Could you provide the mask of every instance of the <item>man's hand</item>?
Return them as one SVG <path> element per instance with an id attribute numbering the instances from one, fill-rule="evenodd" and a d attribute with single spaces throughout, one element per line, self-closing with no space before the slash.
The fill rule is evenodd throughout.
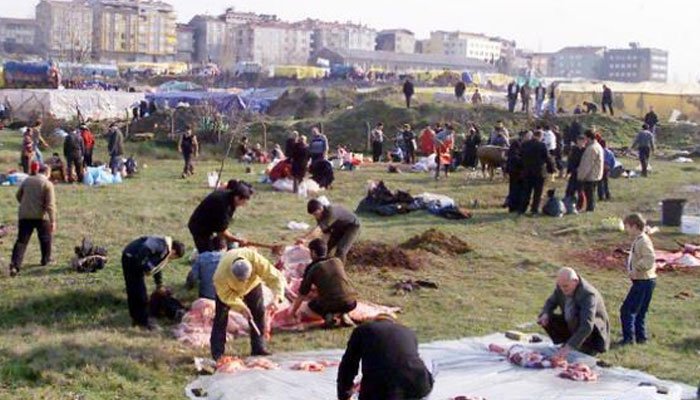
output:
<path id="1" fill-rule="evenodd" d="M 549 315 L 545 313 L 543 313 L 538 319 L 537 323 L 541 326 L 543 327 L 547 327 L 549 324 Z"/>
<path id="2" fill-rule="evenodd" d="M 252 320 L 253 318 L 253 316 L 249 308 L 248 307 L 244 307 L 240 312 L 244 318 L 245 318 L 248 320 Z"/>
<path id="3" fill-rule="evenodd" d="M 298 238 L 295 242 L 295 244 L 300 246 L 305 245 L 306 241 L 306 239 L 304 238 Z"/>
<path id="4" fill-rule="evenodd" d="M 566 360 L 568 356 L 571 351 L 571 348 L 567 345 L 563 345 L 554 355 L 552 358 L 554 360 Z"/>
<path id="5" fill-rule="evenodd" d="M 54 220 L 54 222 L 52 222 L 51 227 L 50 229 L 52 234 L 55 234 L 57 230 L 57 224 Z"/>
<path id="6" fill-rule="evenodd" d="M 239 245 L 241 247 L 246 247 L 250 244 L 249 243 L 247 240 L 239 238 L 237 238 L 236 241 Z"/>
<path id="7" fill-rule="evenodd" d="M 279 308 L 280 301 L 280 297 L 276 295 L 275 295 L 272 300 L 268 308 L 273 312 L 276 312 Z"/>
<path id="8" fill-rule="evenodd" d="M 158 286 L 156 290 L 158 294 L 162 295 L 166 295 L 167 293 L 167 288 L 164 286 Z"/>

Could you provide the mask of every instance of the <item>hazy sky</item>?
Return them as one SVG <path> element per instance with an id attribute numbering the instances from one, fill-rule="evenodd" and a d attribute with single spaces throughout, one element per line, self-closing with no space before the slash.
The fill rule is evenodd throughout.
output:
<path id="1" fill-rule="evenodd" d="M 283 19 L 297 20 L 309 17 L 330 20 L 361 22 L 378 29 L 403 27 L 413 30 L 419 38 L 427 37 L 431 30 L 459 30 L 484 33 L 515 39 L 520 47 L 540 51 L 555 51 L 566 45 L 603 45 L 609 47 L 626 47 L 630 41 L 640 42 L 642 46 L 658 47 L 669 51 L 670 80 L 678 82 L 696 81 L 700 79 L 700 1 L 696 0 L 404 0 L 400 1 L 380 0 L 181 0 L 170 0 L 177 10 L 179 20 L 185 22 L 198 13 L 220 14 L 227 6 L 233 6 L 239 10 L 276 14 Z M 0 16 L 32 17 L 35 1 L 0 0 Z"/>

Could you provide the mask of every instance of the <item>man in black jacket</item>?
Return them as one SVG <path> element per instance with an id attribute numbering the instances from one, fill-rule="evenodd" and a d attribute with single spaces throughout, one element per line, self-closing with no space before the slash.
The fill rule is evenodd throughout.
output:
<path id="1" fill-rule="evenodd" d="M 515 107 L 517 102 L 518 95 L 520 91 L 520 88 L 516 82 L 513 81 L 508 85 L 507 90 L 508 106 L 509 112 L 513 113 L 515 111 Z"/>
<path id="2" fill-rule="evenodd" d="M 124 136 L 116 123 L 112 123 L 109 128 L 108 135 L 108 151 L 110 158 L 109 166 L 113 174 L 117 174 L 121 169 L 122 159 L 124 152 Z"/>
<path id="3" fill-rule="evenodd" d="M 405 96 L 407 108 L 411 108 L 411 100 L 415 92 L 414 86 L 412 82 L 408 79 L 406 79 L 403 85 L 403 92 Z"/>
<path id="4" fill-rule="evenodd" d="M 65 137 L 64 142 L 64 155 L 66 159 L 66 173 L 69 182 L 74 182 L 73 168 L 75 170 L 79 184 L 83 182 L 83 160 L 85 149 L 84 142 L 80 134 L 77 130 L 74 130 Z"/>
<path id="5" fill-rule="evenodd" d="M 613 102 L 613 94 L 611 89 L 605 85 L 603 85 L 602 103 L 602 107 L 603 113 L 606 113 L 606 109 L 609 109 L 610 115 L 614 117 Z"/>
<path id="6" fill-rule="evenodd" d="M 659 120 L 657 115 L 654 110 L 653 106 L 649 106 L 649 111 L 646 115 L 645 114 L 644 121 L 649 127 L 649 131 L 654 134 L 656 133 L 656 128 L 658 124 Z"/>
<path id="7" fill-rule="evenodd" d="M 553 173 L 554 169 L 553 163 L 550 157 L 545 144 L 542 141 L 542 131 L 539 129 L 534 132 L 533 138 L 523 143 L 521 152 L 522 156 L 524 191 L 524 200 L 521 204 L 520 214 L 524 214 L 526 210 L 532 196 L 531 209 L 531 214 L 538 214 L 547 173 Z"/>
<path id="8" fill-rule="evenodd" d="M 162 283 L 162 268 L 171 260 L 181 258 L 185 252 L 185 245 L 168 237 L 150 236 L 145 236 L 131 242 L 122 252 L 122 266 L 126 287 L 129 312 L 134 326 L 138 326 L 145 329 L 152 330 L 157 327 L 148 318 L 148 296 L 144 276 L 152 275 L 158 291 L 164 291 Z"/>
<path id="9" fill-rule="evenodd" d="M 455 95 L 457 100 L 460 101 L 464 101 L 464 95 L 466 91 L 466 85 L 464 81 L 461 80 L 455 84 Z"/>
<path id="10" fill-rule="evenodd" d="M 389 400 L 420 399 L 426 397 L 432 390 L 434 379 L 419 356 L 416 336 L 411 330 L 395 322 L 391 316 L 381 315 L 373 322 L 365 324 L 355 329 L 351 336 L 338 371 L 337 392 L 339 400 L 349 400 L 353 394 L 354 380 L 358 372 L 360 360 L 362 363 L 362 379 L 359 400 Z"/>

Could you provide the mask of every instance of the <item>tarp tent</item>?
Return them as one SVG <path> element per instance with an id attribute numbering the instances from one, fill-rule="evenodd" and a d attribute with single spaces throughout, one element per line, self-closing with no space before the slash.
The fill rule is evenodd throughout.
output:
<path id="1" fill-rule="evenodd" d="M 616 111 L 641 118 L 649 111 L 649 106 L 653 106 L 660 119 L 667 120 L 676 109 L 693 120 L 700 121 L 700 85 L 658 83 L 654 82 L 634 83 L 621 83 L 611 82 L 606 84 L 612 89 L 614 96 L 614 107 Z M 557 89 L 559 93 L 558 105 L 569 112 L 584 101 L 590 101 L 600 104 L 602 97 L 602 82 L 580 82 L 576 83 L 560 83 Z"/>
<path id="2" fill-rule="evenodd" d="M 154 93 L 145 95 L 148 101 L 154 101 L 158 108 L 175 108 L 183 104 L 191 106 L 203 106 L 207 105 L 216 108 L 219 113 L 230 114 L 245 108 L 245 104 L 239 95 L 223 92 L 207 92 L 199 91 L 195 92 L 173 91 L 175 92 Z"/>
<path id="3" fill-rule="evenodd" d="M 80 109 L 83 116 L 94 120 L 99 120 L 119 118 L 124 118 L 131 105 L 140 101 L 144 98 L 143 93 L 132 93 L 112 91 L 66 90 L 36 89 L 5 89 L 0 91 L 0 101 L 4 102 L 7 100 L 11 106 L 13 119 L 28 120 L 46 115 L 50 115 L 59 119 L 70 119 L 76 117 L 76 107 Z"/>
<path id="4" fill-rule="evenodd" d="M 484 397 L 488 399 L 509 400 L 680 400 L 692 394 L 693 388 L 672 382 L 660 381 L 652 376 L 640 372 L 617 368 L 604 369 L 593 367 L 600 378 L 594 382 L 574 382 L 558 377 L 559 369 L 527 369 L 510 364 L 502 357 L 488 351 L 488 344 L 495 343 L 507 347 L 517 342 L 508 341 L 501 333 L 485 337 L 432 343 L 420 346 L 420 354 L 435 376 L 435 385 L 429 400 L 446 400 L 462 395 Z M 339 361 L 343 353 L 338 349 L 328 351 L 285 355 L 272 359 L 282 367 L 278 370 L 264 371 L 246 371 L 233 374 L 218 374 L 208 377 L 202 377 L 189 384 L 185 390 L 188 397 L 193 400 L 272 400 L 283 399 L 290 400 L 331 399 L 335 398 L 337 367 L 328 368 L 322 372 L 303 372 L 290 370 L 289 366 L 300 361 L 318 360 Z M 581 362 L 590 366 L 595 365 L 595 359 L 575 353 L 570 361 Z M 542 344 L 525 346 L 546 353 L 552 354 L 552 347 Z M 659 394 L 654 386 L 640 386 L 640 382 L 661 385 L 668 389 L 668 394 Z M 192 389 L 199 389 L 207 395 L 196 396 Z"/>

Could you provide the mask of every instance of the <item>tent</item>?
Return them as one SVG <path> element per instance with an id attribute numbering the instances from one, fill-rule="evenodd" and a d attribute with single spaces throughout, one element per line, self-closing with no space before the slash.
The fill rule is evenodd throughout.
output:
<path id="1" fill-rule="evenodd" d="M 428 400 L 445 400 L 461 396 L 480 396 L 488 399 L 511 400 L 680 400 L 693 395 L 694 387 L 661 380 L 647 374 L 621 368 L 595 368 L 595 358 L 576 353 L 571 355 L 569 361 L 590 365 L 599 376 L 599 380 L 592 382 L 575 382 L 558 377 L 560 370 L 552 369 L 528 369 L 511 364 L 498 354 L 489 352 L 488 346 L 493 343 L 506 347 L 518 343 L 508 340 L 501 333 L 484 337 L 431 343 L 420 346 L 420 355 L 435 377 L 435 386 Z M 321 372 L 304 372 L 291 370 L 289 366 L 302 361 L 339 361 L 343 353 L 339 349 L 319 352 L 288 354 L 271 359 L 280 365 L 280 369 L 267 371 L 253 370 L 230 374 L 220 373 L 207 377 L 201 377 L 188 385 L 184 391 L 190 400 L 270 400 L 285 399 L 289 400 L 330 399 L 335 398 L 337 367 L 330 367 Z M 523 346 L 550 355 L 554 352 L 551 343 Z M 659 394 L 654 385 L 666 388 L 669 394 Z"/>
<path id="2" fill-rule="evenodd" d="M 228 114 L 247 108 L 240 96 L 224 92 L 214 92 L 196 91 L 192 92 L 178 91 L 172 92 L 166 92 L 147 94 L 145 98 L 149 101 L 154 101 L 157 107 L 161 109 L 166 108 L 176 108 L 182 104 L 186 104 L 190 106 L 202 106 L 207 105 L 215 107 L 219 113 Z"/>
<path id="3" fill-rule="evenodd" d="M 660 119 L 667 120 L 676 109 L 693 120 L 700 121 L 700 85 L 686 84 L 672 84 L 652 82 L 634 83 L 621 83 L 611 82 L 607 84 L 613 92 L 614 109 L 618 112 L 642 118 L 649 110 L 649 106 L 653 106 Z M 584 101 L 591 101 L 599 104 L 602 98 L 602 82 L 576 82 L 574 83 L 560 83 L 557 88 L 559 93 L 558 104 L 566 110 L 572 110 Z"/>
<path id="4" fill-rule="evenodd" d="M 112 91 L 71 90 L 35 89 L 5 89 L 0 91 L 0 101 L 8 101 L 12 109 L 13 119 L 28 120 L 45 115 L 49 115 L 59 119 L 70 119 L 76 116 L 77 107 L 84 117 L 96 120 L 123 118 L 133 104 L 143 100 L 143 94 Z"/>

